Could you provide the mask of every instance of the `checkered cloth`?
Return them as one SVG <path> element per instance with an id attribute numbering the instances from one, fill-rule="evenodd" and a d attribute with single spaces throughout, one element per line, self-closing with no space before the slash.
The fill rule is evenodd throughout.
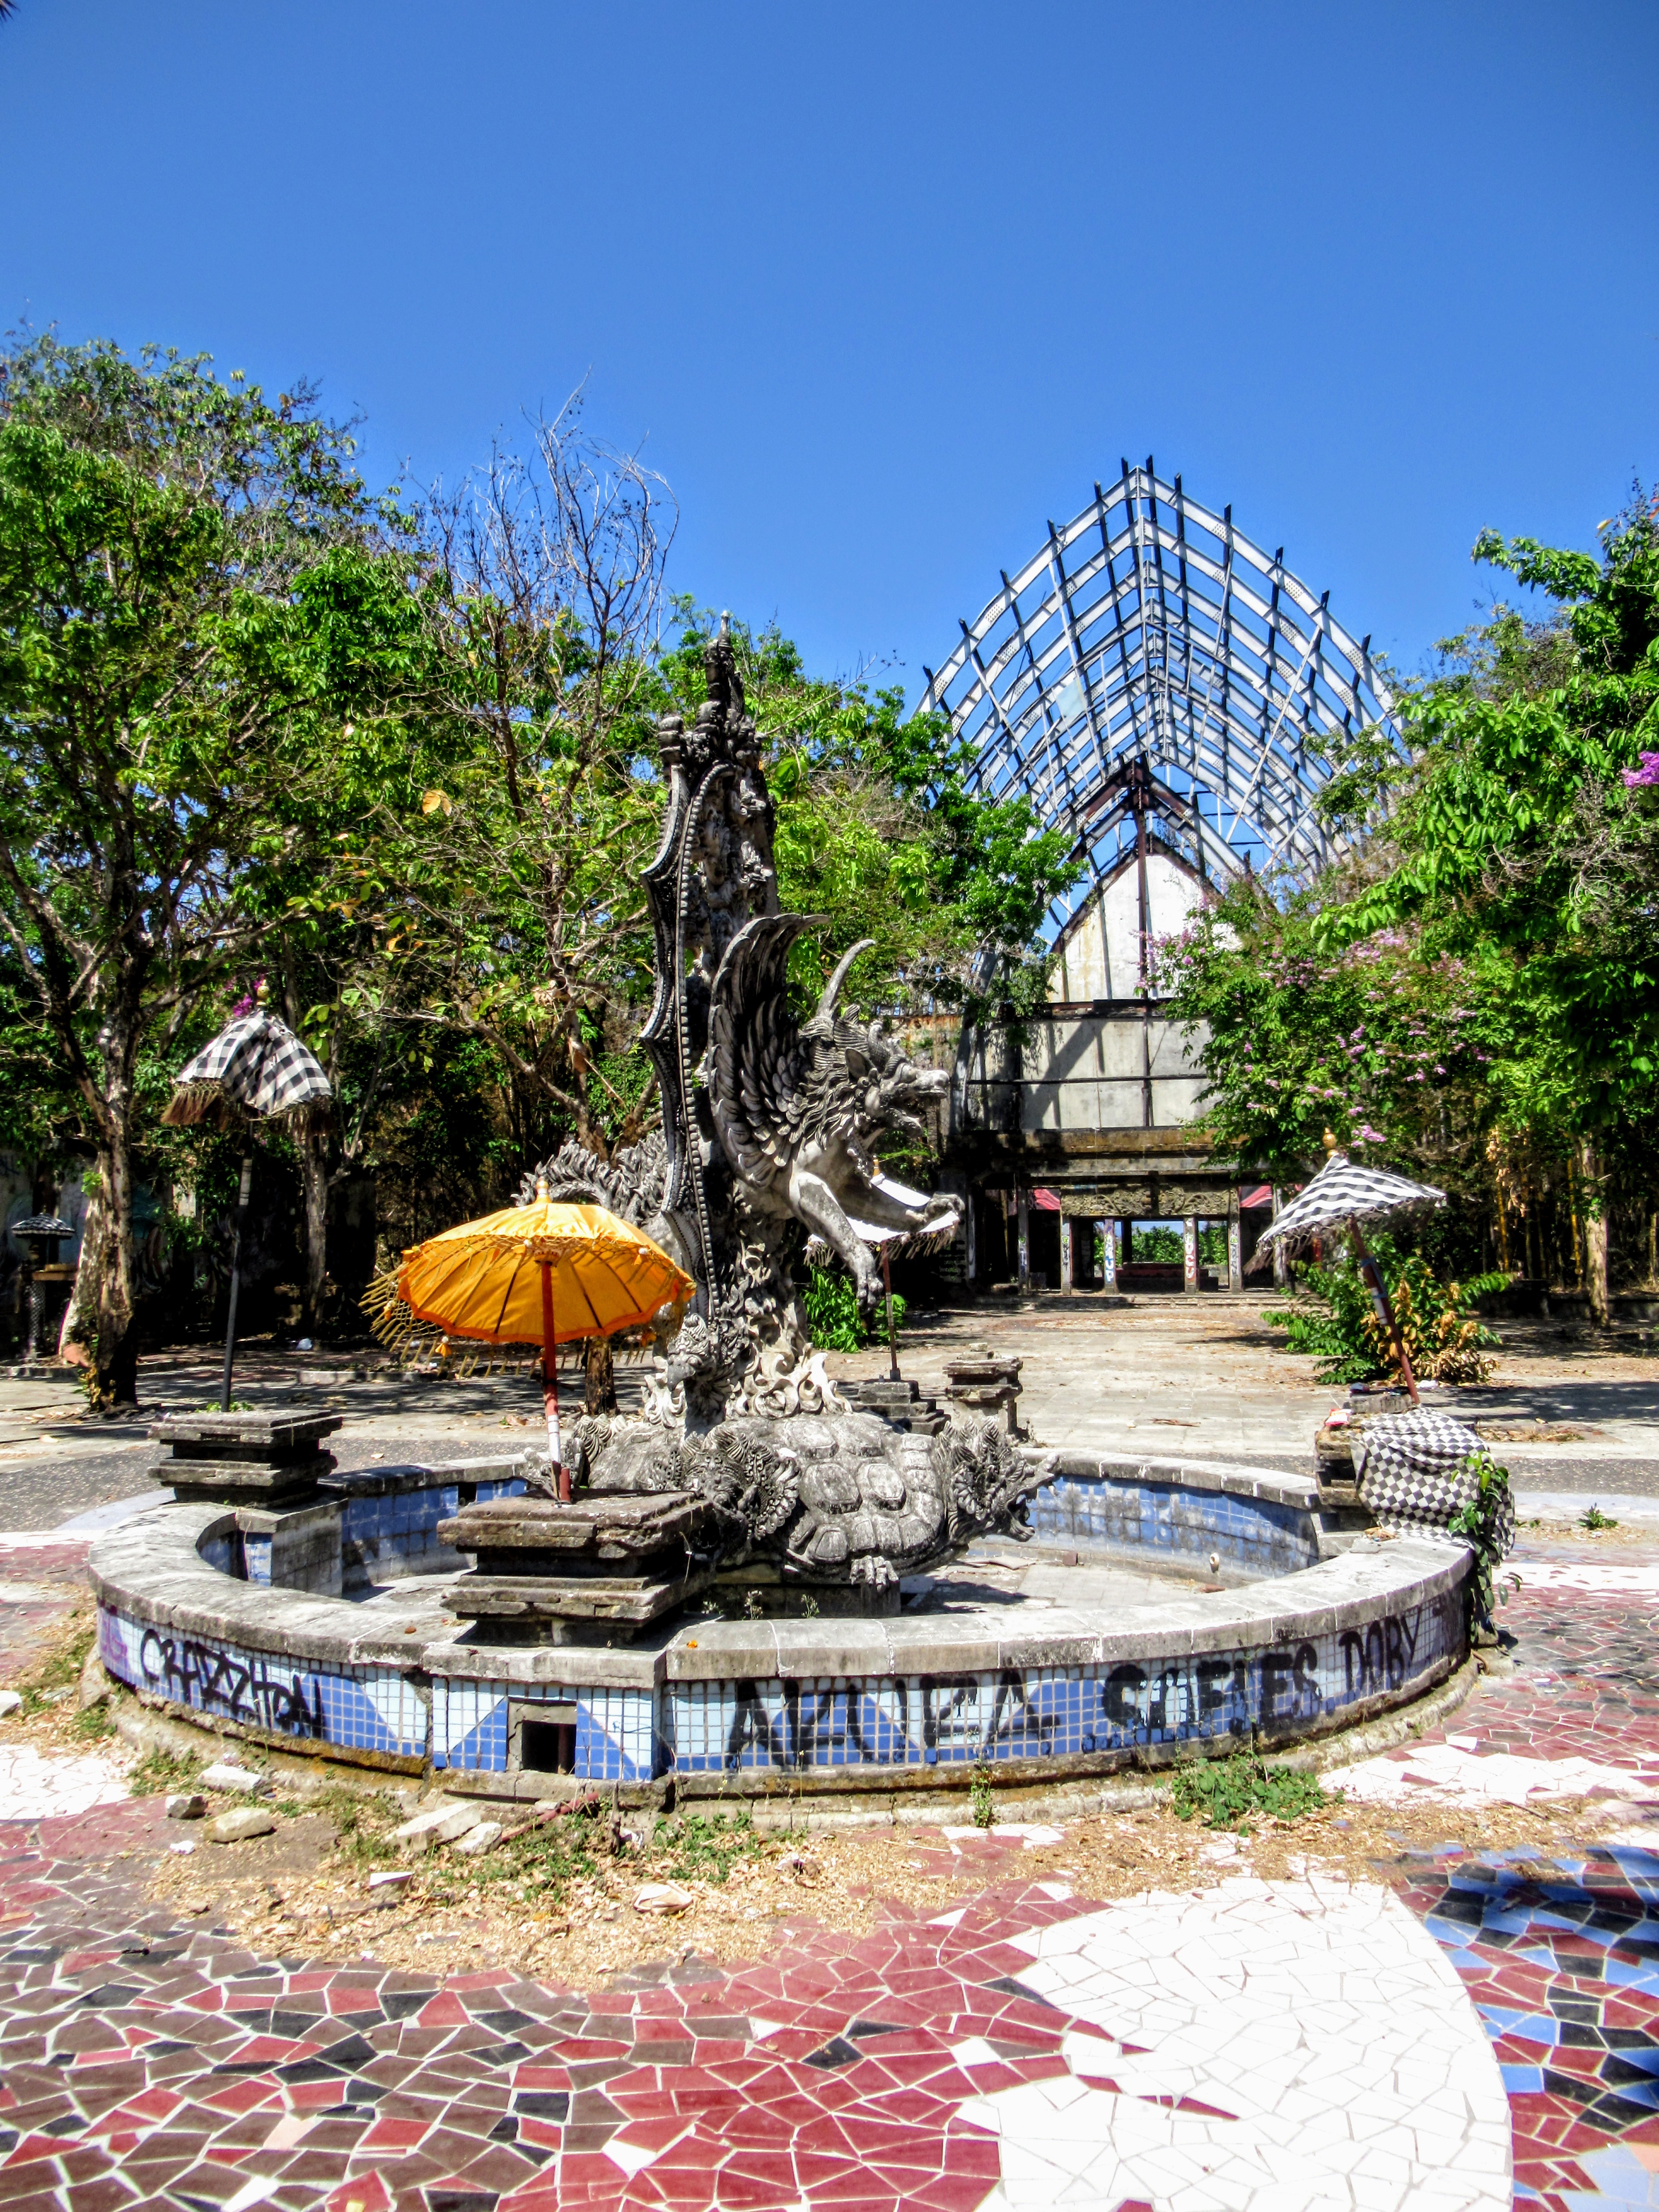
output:
<path id="1" fill-rule="evenodd" d="M 1445 1204 L 1445 1194 L 1434 1187 L 1420 1185 L 1386 1170 L 1352 1163 L 1338 1152 L 1269 1227 L 1260 1241 L 1263 1248 L 1277 1242 L 1291 1252 L 1353 1220 L 1376 1219 Z"/>
<path id="2" fill-rule="evenodd" d="M 1354 1428 L 1352 1450 L 1359 1497 L 1379 1523 L 1401 1532 L 1443 1535 L 1452 1517 L 1476 1496 L 1476 1481 L 1468 1465 L 1470 1455 L 1485 1449 L 1475 1431 L 1447 1414 L 1419 1409 L 1388 1416 Z M 1506 1501 L 1499 1533 L 1505 1553 L 1512 1543 L 1515 1527 L 1513 1501 Z"/>
<path id="3" fill-rule="evenodd" d="M 232 1022 L 180 1071 L 163 1121 L 178 1127 L 210 1118 L 235 1121 L 244 1114 L 316 1127 L 326 1120 L 332 1097 L 327 1076 L 316 1058 L 283 1022 L 262 1007 Z"/>

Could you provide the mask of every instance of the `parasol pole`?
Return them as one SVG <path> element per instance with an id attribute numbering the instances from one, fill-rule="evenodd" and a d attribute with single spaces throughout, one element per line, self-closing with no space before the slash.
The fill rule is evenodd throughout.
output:
<path id="1" fill-rule="evenodd" d="M 1419 1391 L 1402 1334 L 1389 1301 L 1380 1267 L 1362 1240 L 1357 1219 L 1351 1218 L 1348 1223 L 1348 1232 L 1359 1274 L 1368 1287 L 1376 1313 L 1391 1343 L 1413 1407 L 1420 1405 Z"/>
<path id="2" fill-rule="evenodd" d="M 890 1380 L 896 1382 L 901 1379 L 896 1355 L 893 1301 L 891 1288 L 888 1243 L 884 1241 L 879 1246 L 885 1295 L 887 1328 L 890 1353 Z"/>
<path id="3" fill-rule="evenodd" d="M 569 1476 L 562 1463 L 557 1382 L 552 1262 L 541 1261 L 544 1355 L 544 1399 L 551 1464 L 550 1470 L 556 1483 L 561 1503 L 569 1503 Z"/>
<path id="4" fill-rule="evenodd" d="M 222 1411 L 229 1413 L 232 1403 L 232 1382 L 240 1275 L 240 1258 L 245 1222 L 251 1196 L 252 1157 L 243 1158 L 234 1231 L 222 1389 Z"/>

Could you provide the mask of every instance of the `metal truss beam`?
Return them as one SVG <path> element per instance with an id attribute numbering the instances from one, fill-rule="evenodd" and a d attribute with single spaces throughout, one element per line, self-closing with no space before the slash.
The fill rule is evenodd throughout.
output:
<path id="1" fill-rule="evenodd" d="M 1094 882 L 1079 886 L 1075 905 L 1115 866 L 1125 827 L 1119 770 L 1138 755 L 1152 768 L 1163 830 L 1212 880 L 1275 862 L 1304 880 L 1341 848 L 1314 811 L 1334 744 L 1363 726 L 1378 726 L 1404 755 L 1406 746 L 1392 696 L 1371 662 L 1369 636 L 1356 641 L 1330 613 L 1328 601 L 1235 527 L 1231 507 L 1216 514 L 1157 475 L 1151 456 L 1144 465 L 1121 465 L 1121 477 L 1063 528 L 1050 523 L 1042 548 L 1001 586 L 927 684 L 921 706 L 943 711 L 976 751 L 975 785 L 987 796 L 1024 793 L 1050 826 L 1070 830 Z M 1050 926 L 1062 928 L 1070 911 L 1054 908 Z"/>

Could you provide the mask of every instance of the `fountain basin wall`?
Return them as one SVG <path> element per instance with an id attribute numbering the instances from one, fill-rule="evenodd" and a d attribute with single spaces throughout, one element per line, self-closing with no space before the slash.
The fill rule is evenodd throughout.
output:
<path id="1" fill-rule="evenodd" d="M 651 1640 L 619 1647 L 497 1645 L 466 1640 L 441 1620 L 432 1569 L 465 1564 L 430 1534 L 469 1484 L 478 1496 L 517 1487 L 509 1462 L 396 1473 L 381 1480 L 351 1540 L 384 1571 L 405 1540 L 420 1577 L 400 1613 L 396 1578 L 368 1602 L 238 1579 L 216 1563 L 236 1557 L 247 1510 L 170 1503 L 105 1534 L 92 1551 L 101 1658 L 111 1674 L 154 1698 L 286 1747 L 363 1764 L 441 1774 L 453 1785 L 514 1796 L 549 1794 L 579 1782 L 660 1783 L 746 1795 L 935 1787 L 981 1759 L 1020 1781 L 1085 1775 L 1246 1741 L 1288 1744 L 1409 1703 L 1443 1680 L 1465 1659 L 1467 1552 L 1447 1543 L 1370 1540 L 1322 1559 L 1315 1481 L 1197 1463 L 1066 1457 L 1033 1515 L 1042 1533 L 1090 1561 L 1139 1548 L 1205 1562 L 1227 1543 L 1236 1577 L 1283 1558 L 1298 1564 L 1219 1591 L 1170 1590 L 1111 1611 L 1011 1606 L 872 1619 L 691 1620 Z M 337 1509 L 345 1527 L 365 1499 L 346 1497 Z"/>
<path id="2" fill-rule="evenodd" d="M 1030 1502 L 1030 1524 L 1041 1540 L 1105 1556 L 1205 1559 L 1215 1554 L 1225 1568 L 1249 1576 L 1279 1575 L 1316 1564 L 1322 1553 L 1317 1480 L 1206 1462 L 1150 1460 L 1122 1454 L 1061 1452 L 1053 1477 Z"/>

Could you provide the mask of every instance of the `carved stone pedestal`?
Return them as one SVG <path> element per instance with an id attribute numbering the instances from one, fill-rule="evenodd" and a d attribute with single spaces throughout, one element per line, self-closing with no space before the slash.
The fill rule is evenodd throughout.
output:
<path id="1" fill-rule="evenodd" d="M 1022 1389 L 1018 1379 L 1024 1361 L 1019 1358 L 1001 1357 L 988 1352 L 971 1354 L 948 1363 L 945 1369 L 952 1410 L 990 1418 L 1000 1414 L 1009 1437 L 1018 1437 L 1018 1401 Z"/>
<path id="2" fill-rule="evenodd" d="M 438 1539 L 476 1557 L 476 1569 L 456 1583 L 448 1601 L 454 1613 L 476 1622 L 483 1640 L 548 1644 L 625 1642 L 645 1626 L 708 1589 L 714 1577 L 714 1512 L 706 1500 L 693 1492 L 582 1492 L 568 1505 L 535 1497 L 500 1498 L 472 1504 L 438 1526 Z"/>
<path id="3" fill-rule="evenodd" d="M 150 1469 L 153 1479 L 182 1500 L 264 1505 L 313 1499 L 319 1480 L 334 1470 L 335 1455 L 320 1449 L 322 1439 L 343 1425 L 341 1416 L 277 1408 L 255 1413 L 216 1413 L 166 1417 L 149 1432 L 169 1449 Z"/>

